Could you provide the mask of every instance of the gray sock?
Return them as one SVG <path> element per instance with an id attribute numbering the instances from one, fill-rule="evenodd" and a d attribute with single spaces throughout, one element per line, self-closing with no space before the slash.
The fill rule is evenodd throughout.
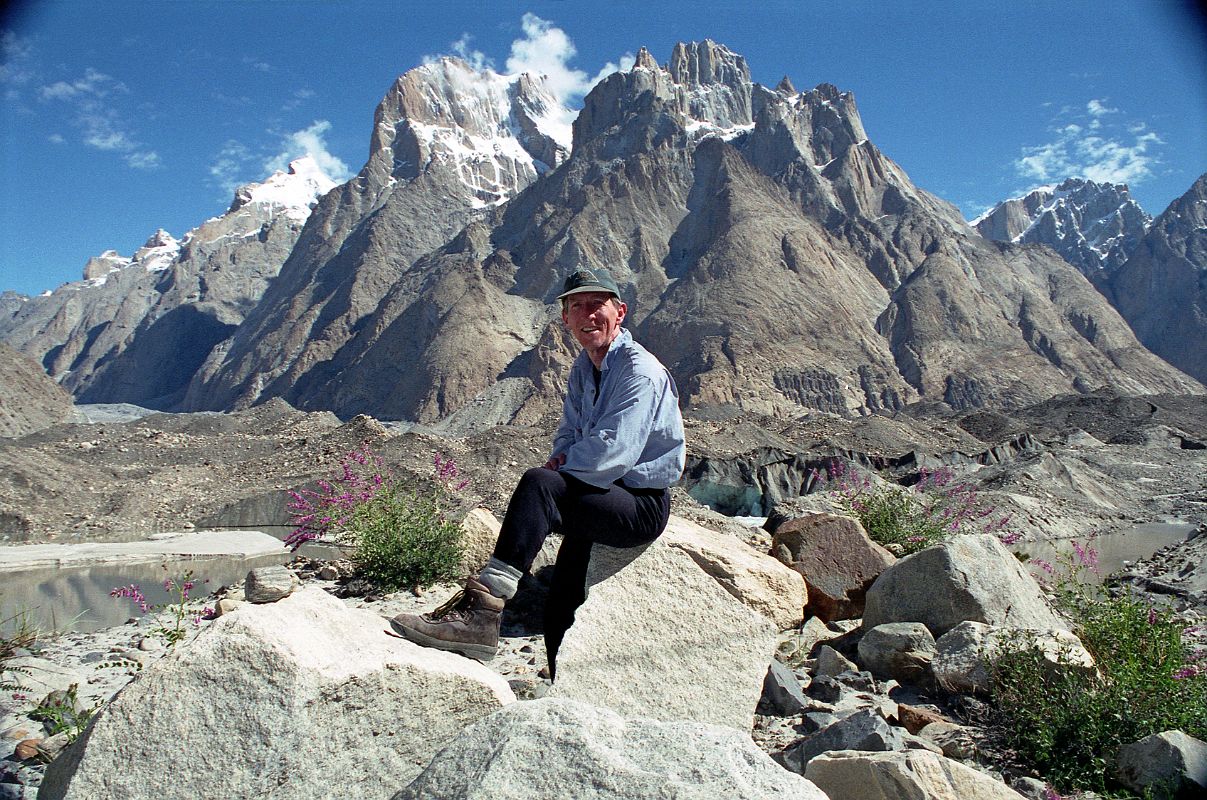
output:
<path id="1" fill-rule="evenodd" d="M 519 581 L 523 573 L 518 569 L 492 556 L 478 577 L 478 581 L 485 585 L 494 596 L 510 600 L 517 593 Z"/>

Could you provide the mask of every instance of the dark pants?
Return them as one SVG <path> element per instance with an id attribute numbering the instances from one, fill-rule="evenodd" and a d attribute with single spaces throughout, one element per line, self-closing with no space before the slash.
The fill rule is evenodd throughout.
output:
<path id="1" fill-rule="evenodd" d="M 614 547 L 633 547 L 651 542 L 661 534 L 667 524 L 670 508 L 669 489 L 632 489 L 616 484 L 604 489 L 590 485 L 566 473 L 538 467 L 525 472 L 511 498 L 493 556 L 523 572 L 528 571 L 548 534 L 555 531 L 563 535 L 545 608 L 545 637 L 551 676 L 555 671 L 556 653 L 565 632 L 573 622 L 576 609 L 585 601 L 585 582 L 592 544 L 597 543 Z"/>

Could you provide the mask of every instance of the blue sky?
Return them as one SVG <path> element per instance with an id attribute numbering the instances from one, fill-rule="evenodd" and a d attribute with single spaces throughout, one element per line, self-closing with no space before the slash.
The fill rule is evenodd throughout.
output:
<path id="1" fill-rule="evenodd" d="M 879 0 L 738 2 L 657 0 L 491 2 L 306 2 L 17 0 L 0 17 L 0 288 L 33 294 L 79 278 L 86 259 L 110 248 L 128 256 L 161 226 L 177 237 L 228 207 L 234 185 L 264 178 L 290 158 L 311 151 L 336 178 L 354 175 L 366 160 L 374 108 L 397 75 L 435 55 L 461 53 L 508 72 L 526 66 L 552 73 L 566 98 L 577 103 L 596 75 L 646 46 L 662 64 L 676 41 L 712 38 L 746 57 L 755 81 L 773 86 L 785 74 L 802 90 L 826 81 L 855 94 L 869 137 L 922 187 L 955 203 L 971 218 L 995 202 L 1070 175 L 1129 183 L 1137 200 L 1155 216 L 1207 169 L 1207 44 L 1203 19 L 1183 0 L 1030 2 L 919 2 Z"/>

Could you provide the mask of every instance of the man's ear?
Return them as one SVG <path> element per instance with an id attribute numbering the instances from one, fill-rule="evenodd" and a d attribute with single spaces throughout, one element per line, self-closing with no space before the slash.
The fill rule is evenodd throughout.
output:
<path id="1" fill-rule="evenodd" d="M 624 302 L 620 302 L 618 306 L 618 312 L 617 325 L 623 322 L 625 318 L 627 311 L 627 306 Z"/>

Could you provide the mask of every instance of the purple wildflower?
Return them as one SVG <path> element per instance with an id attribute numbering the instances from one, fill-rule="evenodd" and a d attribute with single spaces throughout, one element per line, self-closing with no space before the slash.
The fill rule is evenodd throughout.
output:
<path id="1" fill-rule="evenodd" d="M 1171 677 L 1175 680 L 1182 680 L 1195 677 L 1201 674 L 1205 674 L 1205 670 L 1200 665 L 1192 665 L 1178 670 L 1173 673 Z"/>
<path id="2" fill-rule="evenodd" d="M 1148 610 L 1147 617 L 1147 621 L 1149 625 L 1154 625 L 1157 621 L 1157 612 L 1155 607 L 1150 606 Z"/>

